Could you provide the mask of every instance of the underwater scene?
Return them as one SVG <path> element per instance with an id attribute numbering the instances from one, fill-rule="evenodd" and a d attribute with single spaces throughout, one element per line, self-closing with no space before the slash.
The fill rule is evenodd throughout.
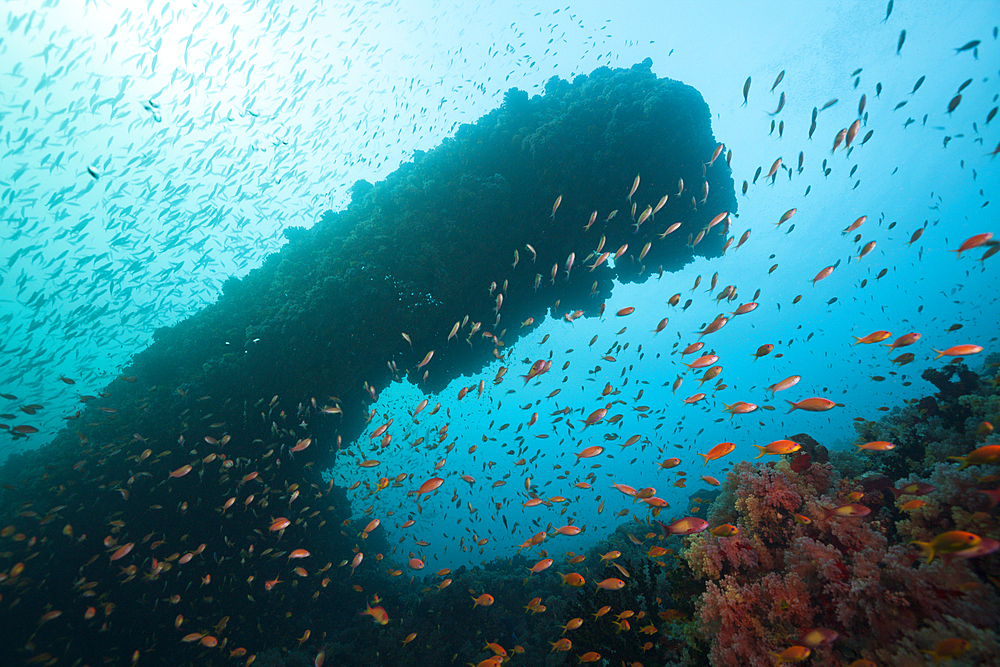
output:
<path id="1" fill-rule="evenodd" d="M 1000 308 L 998 304 L 1000 1 L 546 2 L 219 2 L 7 0 L 0 41 L 0 665 L 303 666 L 895 667 L 1000 665 Z"/>

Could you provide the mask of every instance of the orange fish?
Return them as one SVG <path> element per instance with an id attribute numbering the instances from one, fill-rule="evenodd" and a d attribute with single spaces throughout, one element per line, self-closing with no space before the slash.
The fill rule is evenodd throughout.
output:
<path id="1" fill-rule="evenodd" d="M 952 659 L 960 657 L 967 651 L 971 644 L 968 640 L 953 637 L 939 641 L 931 651 L 926 651 L 930 656 L 934 658 L 935 664 L 938 664 L 941 659 L 946 658 Z"/>
<path id="2" fill-rule="evenodd" d="M 892 344 L 882 344 L 889 347 L 888 353 L 891 354 L 893 350 L 897 348 L 911 345 L 921 338 L 921 333 L 910 333 L 899 337 Z"/>
<path id="3" fill-rule="evenodd" d="M 503 658 L 502 656 L 494 656 L 481 661 L 472 667 L 498 667 L 502 664 Z M 467 663 L 471 665 L 473 663 Z"/>
<path id="4" fill-rule="evenodd" d="M 707 335 L 718 331 L 725 326 L 729 318 L 719 315 L 701 331 L 695 332 L 700 336 Z"/>
<path id="5" fill-rule="evenodd" d="M 794 375 L 767 387 L 765 391 L 770 391 L 773 397 L 777 391 L 781 391 L 789 388 L 795 385 L 801 380 L 801 376 Z"/>
<path id="6" fill-rule="evenodd" d="M 709 368 L 701 378 L 699 378 L 699 387 L 701 387 L 704 383 L 713 379 L 718 376 L 722 372 L 723 368 L 720 366 L 714 366 Z"/>
<path id="7" fill-rule="evenodd" d="M 807 647 L 798 645 L 794 645 L 785 649 L 780 653 L 771 653 L 769 654 L 777 660 L 775 664 L 779 666 L 787 662 L 800 662 L 809 657 L 811 650 Z"/>
<path id="8" fill-rule="evenodd" d="M 818 282 L 830 276 L 836 267 L 833 266 L 827 266 L 818 273 L 816 275 L 811 281 L 814 287 L 817 282 Z"/>
<path id="9" fill-rule="evenodd" d="M 785 212 L 781 217 L 777 223 L 774 224 L 779 227 L 779 226 L 793 217 L 797 211 L 795 207 Z"/>
<path id="10" fill-rule="evenodd" d="M 546 558 L 537 562 L 536 564 L 529 568 L 527 568 L 532 574 L 541 572 L 548 568 L 552 565 L 554 561 L 550 558 Z"/>
<path id="11" fill-rule="evenodd" d="M 706 354 L 689 364 L 684 364 L 690 370 L 703 368 L 711 366 L 717 362 L 719 358 L 717 355 L 711 354 Z"/>
<path id="12" fill-rule="evenodd" d="M 994 234 L 990 233 L 983 233 L 971 237 L 961 244 L 961 246 L 956 250 L 953 251 L 957 253 L 957 258 L 960 259 L 962 252 L 979 247 L 989 242 Z"/>
<path id="13" fill-rule="evenodd" d="M 1000 445 L 985 445 L 974 450 L 965 456 L 960 457 L 956 456 L 951 456 L 947 458 L 962 461 L 962 466 L 958 469 L 961 470 L 971 465 L 990 465 L 1000 463 Z"/>
<path id="14" fill-rule="evenodd" d="M 584 424 L 584 428 L 595 424 L 601 421 L 606 416 L 607 412 L 607 408 L 601 408 L 594 411 L 588 416 L 586 420 L 583 420 Z"/>
<path id="15" fill-rule="evenodd" d="M 789 440 L 778 440 L 772 442 L 765 446 L 752 445 L 761 451 L 755 459 L 759 459 L 765 455 L 782 455 L 794 453 L 802 447 L 799 444 Z"/>
<path id="16" fill-rule="evenodd" d="M 861 226 L 867 220 L 867 216 L 863 215 L 857 219 L 848 227 L 843 230 L 841 234 L 845 235 L 855 230 Z"/>
<path id="17" fill-rule="evenodd" d="M 51 611 L 46 613 L 41 617 L 39 621 L 39 625 L 43 624 L 58 617 L 62 615 L 62 611 L 56 611 Z"/>
<path id="18" fill-rule="evenodd" d="M 813 412 L 826 411 L 831 409 L 838 404 L 828 399 L 815 397 L 804 399 L 798 402 L 786 401 L 791 406 L 789 412 L 793 411 L 797 409 Z"/>
<path id="19" fill-rule="evenodd" d="M 685 356 L 688 354 L 694 353 L 700 351 L 704 346 L 704 342 L 700 341 L 689 345 L 682 351 L 681 356 Z"/>
<path id="20" fill-rule="evenodd" d="M 938 535 L 929 542 L 914 541 L 910 542 L 921 548 L 927 556 L 927 562 L 931 563 L 936 555 L 951 554 L 975 547 L 982 542 L 982 538 L 972 533 L 964 531 L 948 531 Z"/>
<path id="21" fill-rule="evenodd" d="M 434 477 L 423 482 L 416 493 L 417 500 L 421 494 L 428 494 L 439 488 L 443 483 L 444 480 L 440 478 Z"/>
<path id="22" fill-rule="evenodd" d="M 359 615 L 370 615 L 375 623 L 381 625 L 387 625 L 389 621 L 388 616 L 384 608 L 380 606 L 372 607 L 366 601 L 366 610 Z"/>
<path id="23" fill-rule="evenodd" d="M 885 340 L 892 335 L 889 331 L 880 330 L 872 333 L 864 337 L 859 337 L 853 336 L 856 342 L 851 345 L 864 344 L 868 344 L 879 343 Z"/>
<path id="24" fill-rule="evenodd" d="M 185 465 L 175 470 L 168 475 L 169 478 L 179 478 L 184 476 L 191 472 L 193 466 L 189 465 Z"/>
<path id="25" fill-rule="evenodd" d="M 817 648 L 821 646 L 829 645 L 839 637 L 839 633 L 833 630 L 825 628 L 816 628 L 804 633 L 801 638 L 801 645 L 811 648 Z"/>
<path id="26" fill-rule="evenodd" d="M 488 607 L 494 603 L 494 597 L 489 594 L 484 593 L 477 597 L 473 597 L 472 599 L 474 602 L 474 608 L 477 606 L 481 606 Z"/>
<path id="27" fill-rule="evenodd" d="M 705 460 L 704 465 L 707 465 L 708 462 L 712 460 L 718 459 L 731 453 L 735 448 L 735 443 L 729 442 L 723 442 L 711 448 L 709 452 L 705 454 L 697 454 L 703 456 Z"/>
<path id="28" fill-rule="evenodd" d="M 134 543 L 129 543 L 120 547 L 111 555 L 110 560 L 112 561 L 116 561 L 122 558 L 131 552 L 134 547 Z"/>
<path id="29" fill-rule="evenodd" d="M 580 452 L 575 455 L 578 461 L 584 458 L 590 458 L 595 457 L 601 454 L 604 450 L 604 448 L 600 446 L 595 445 L 586 448 Z"/>
<path id="30" fill-rule="evenodd" d="M 565 574 L 559 573 L 562 580 L 562 585 L 568 585 L 572 587 L 582 587 L 585 583 L 584 577 L 578 573 L 573 573 Z"/>
<path id="31" fill-rule="evenodd" d="M 857 259 L 858 261 L 872 252 L 876 245 L 876 241 L 870 241 L 863 247 L 858 256 Z"/>
<path id="32" fill-rule="evenodd" d="M 428 364 L 432 359 L 434 354 L 434 350 L 430 350 L 425 356 L 421 362 L 415 367 L 419 370 Z M 498 295 L 498 299 L 500 298 Z"/>
<path id="33" fill-rule="evenodd" d="M 625 582 L 616 578 L 608 578 L 596 583 L 597 587 L 605 590 L 614 591 L 622 589 L 625 585 Z"/>
<path id="34" fill-rule="evenodd" d="M 922 482 L 915 482 L 906 485 L 898 489 L 890 487 L 890 490 L 896 499 L 903 495 L 925 495 L 934 491 L 936 487 L 930 484 Z"/>
<path id="35" fill-rule="evenodd" d="M 888 451 L 896 447 L 893 443 L 882 441 L 874 441 L 857 445 L 859 450 L 874 451 Z"/>
<path id="36" fill-rule="evenodd" d="M 553 647 L 550 652 L 557 652 L 555 651 L 563 652 L 571 650 L 572 646 L 572 642 L 567 638 L 562 638 L 555 642 L 549 642 Z"/>
<path id="37" fill-rule="evenodd" d="M 747 414 L 758 409 L 758 405 L 743 401 L 738 401 L 732 404 L 726 405 L 724 411 L 732 415 L 731 417 L 740 414 Z"/>
<path id="38" fill-rule="evenodd" d="M 294 453 L 297 452 L 302 451 L 309 447 L 311 443 L 311 438 L 306 438 L 298 441 L 289 451 Z"/>
<path id="39" fill-rule="evenodd" d="M 666 534 L 671 535 L 688 535 L 704 531 L 709 525 L 706 520 L 695 517 L 685 517 L 674 522 L 668 526 L 660 523 Z"/>
<path id="40" fill-rule="evenodd" d="M 869 515 L 871 510 L 867 506 L 856 504 L 847 504 L 832 509 L 828 509 L 824 507 L 819 507 L 824 515 L 824 519 L 828 519 L 836 517 L 841 518 L 857 518 Z"/>
<path id="41" fill-rule="evenodd" d="M 942 351 L 935 349 L 933 351 L 937 353 L 936 360 L 944 356 L 963 356 L 980 353 L 983 349 L 982 346 L 971 344 L 966 344 L 964 345 L 958 345 L 950 347 Z"/>
<path id="42" fill-rule="evenodd" d="M 595 620 L 605 615 L 610 611 L 611 607 L 609 606 L 603 606 L 595 613 L 593 615 L 595 618 Z"/>
<path id="43" fill-rule="evenodd" d="M 560 634 L 564 634 L 568 631 L 577 629 L 583 625 L 583 619 L 579 618 L 574 618 L 567 622 L 566 626 L 558 626 L 564 631 Z"/>
<path id="44" fill-rule="evenodd" d="M 839 130 L 835 136 L 833 147 L 831 151 L 831 154 L 835 152 L 847 136 L 848 130 L 847 128 L 842 128 L 844 129 Z"/>
<path id="45" fill-rule="evenodd" d="M 854 121 L 848 129 L 845 140 L 845 148 L 850 148 L 852 143 L 854 139 L 857 135 L 860 129 L 861 123 L 860 119 Z"/>

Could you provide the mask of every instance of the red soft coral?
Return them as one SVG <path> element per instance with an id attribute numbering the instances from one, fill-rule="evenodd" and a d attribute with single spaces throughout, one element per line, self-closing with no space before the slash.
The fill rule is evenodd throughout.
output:
<path id="1" fill-rule="evenodd" d="M 803 499 L 793 482 L 786 476 L 772 468 L 756 466 L 748 462 L 744 461 L 739 463 L 726 479 L 734 478 L 736 483 L 735 498 L 735 507 L 742 519 L 741 525 L 746 525 L 751 532 L 766 540 L 775 539 L 784 534 L 788 525 L 788 518 L 800 508 Z"/>
<path id="2" fill-rule="evenodd" d="M 688 538 L 689 542 L 683 552 L 683 557 L 691 568 L 700 578 L 717 579 L 724 573 L 739 571 L 744 574 L 756 571 L 770 571 L 774 566 L 770 551 L 755 538 L 749 539 L 742 536 L 726 537 L 716 537 L 707 532 Z"/>
<path id="3" fill-rule="evenodd" d="M 711 661 L 716 667 L 771 664 L 768 654 L 794 643 L 804 629 L 822 626 L 840 633 L 837 641 L 816 651 L 816 659 L 834 663 L 891 646 L 929 620 L 947 616 L 987 628 L 998 603 L 996 593 L 977 579 L 967 561 L 918 563 L 913 547 L 907 544 L 890 545 L 888 534 L 894 536 L 891 510 L 885 507 L 865 517 L 823 517 L 820 506 L 833 507 L 839 503 L 834 497 L 812 495 L 813 482 L 787 468 L 759 467 L 743 462 L 730 473 L 718 504 L 727 499 L 742 533 L 736 538 L 720 538 L 704 535 L 690 539 L 683 555 L 698 577 L 711 579 L 696 608 L 703 632 L 711 641 Z M 793 511 L 813 518 L 808 524 L 792 518 Z M 844 491 L 852 486 L 852 480 L 844 480 Z M 832 479 L 828 471 L 822 471 L 822 478 Z M 718 514 L 726 508 L 713 507 Z"/>
<path id="4" fill-rule="evenodd" d="M 743 584 L 736 576 L 726 576 L 717 583 L 710 581 L 697 606 L 703 632 L 713 639 L 710 654 L 712 665 L 765 667 L 774 664 L 768 653 L 792 642 L 799 636 L 796 628 L 813 626 L 813 614 L 808 587 L 798 574 L 791 573 L 781 576 L 775 573 L 769 573 L 757 581 Z"/>

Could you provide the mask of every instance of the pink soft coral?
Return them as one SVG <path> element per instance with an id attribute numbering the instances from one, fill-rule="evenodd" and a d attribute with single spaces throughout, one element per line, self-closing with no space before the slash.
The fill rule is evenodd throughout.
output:
<path id="1" fill-rule="evenodd" d="M 793 482 L 785 475 L 769 467 L 758 467 L 743 460 L 727 476 L 727 485 L 735 484 L 735 508 L 742 518 L 741 525 L 745 525 L 751 533 L 756 534 L 767 540 L 774 539 L 787 532 L 788 518 L 802 506 L 803 499 Z"/>
<path id="2" fill-rule="evenodd" d="M 840 498 L 815 497 L 803 475 L 779 468 L 759 467 L 743 462 L 728 475 L 720 502 L 727 497 L 732 503 L 733 522 L 742 528 L 739 537 L 721 539 L 705 534 L 689 540 L 683 555 L 698 577 L 711 579 L 697 606 L 703 633 L 711 639 L 711 659 L 715 666 L 771 665 L 768 654 L 794 643 L 804 629 L 820 626 L 836 630 L 841 637 L 833 644 L 816 650 L 815 659 L 832 664 L 890 646 L 931 619 L 948 616 L 981 626 L 989 623 L 998 602 L 995 592 L 977 579 L 967 561 L 919 563 L 912 545 L 889 543 L 893 515 L 889 508 L 878 508 L 866 517 L 824 519 L 820 506 L 831 508 L 844 503 Z M 792 518 L 793 511 L 812 518 L 808 524 Z M 850 488 L 851 480 L 845 480 L 841 490 Z M 725 508 L 713 507 L 713 513 L 722 513 Z"/>
<path id="3" fill-rule="evenodd" d="M 717 579 L 725 572 L 740 571 L 744 574 L 758 570 L 768 571 L 773 568 L 773 560 L 768 549 L 756 539 L 747 539 L 740 535 L 732 537 L 716 537 L 706 532 L 689 538 L 683 553 L 683 557 L 691 568 L 702 579 Z"/>
<path id="4" fill-rule="evenodd" d="M 773 661 L 769 654 L 775 647 L 789 644 L 798 637 L 795 628 L 812 627 L 814 618 L 808 586 L 796 573 L 781 575 L 770 573 L 755 582 L 744 583 L 737 576 L 726 576 L 718 582 L 709 582 L 699 604 L 699 617 L 704 631 L 713 637 L 710 655 L 712 665 L 733 665 L 763 667 L 772 665 Z"/>

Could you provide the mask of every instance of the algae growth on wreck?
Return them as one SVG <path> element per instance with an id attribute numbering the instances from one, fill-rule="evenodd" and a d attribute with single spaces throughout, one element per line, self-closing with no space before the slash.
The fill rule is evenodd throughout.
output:
<path id="1" fill-rule="evenodd" d="M 0 656 L 11 664 L 318 665 L 870 665 L 989 664 L 997 653 L 998 360 L 993 282 L 997 40 L 986 2 L 943 19 L 940 4 L 831 2 L 806 8 L 770 3 L 721 5 L 717 26 L 686 4 L 653 4 L 613 15 L 596 5 L 432 10 L 416 3 L 315 8 L 300 16 L 287 7 L 151 6 L 143 11 L 12 3 L 0 50 L 12 63 L 0 110 L 4 143 L 0 204 L 7 229 L 0 262 L 2 427 L 9 442 L 0 476 Z M 792 38 L 777 47 L 765 36 L 777 31 Z"/>

